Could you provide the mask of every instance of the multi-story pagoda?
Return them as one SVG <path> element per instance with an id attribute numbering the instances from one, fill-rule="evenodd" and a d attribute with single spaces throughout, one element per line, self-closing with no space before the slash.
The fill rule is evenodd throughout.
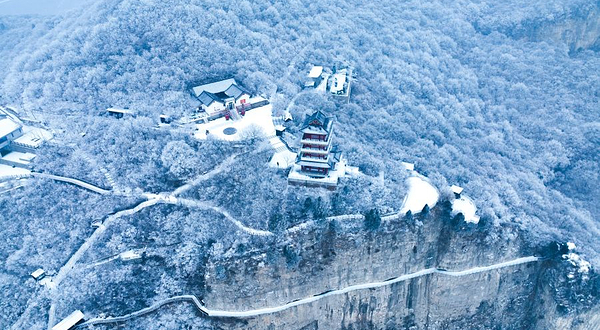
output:
<path id="1" fill-rule="evenodd" d="M 293 184 L 302 185 L 312 187 L 324 187 L 332 190 L 336 189 L 339 177 L 344 175 L 345 165 L 340 162 L 341 154 L 332 147 L 333 133 L 333 118 L 327 116 L 320 111 L 318 111 L 307 117 L 301 129 L 301 145 L 295 163 L 288 176 L 288 183 Z"/>
<path id="2" fill-rule="evenodd" d="M 330 171 L 334 169 L 336 160 L 332 150 L 333 124 L 333 118 L 327 116 L 319 110 L 312 115 L 307 117 L 301 130 L 302 133 L 301 144 L 296 164 L 300 166 L 301 173 L 308 176 L 318 178 L 328 177 Z"/>

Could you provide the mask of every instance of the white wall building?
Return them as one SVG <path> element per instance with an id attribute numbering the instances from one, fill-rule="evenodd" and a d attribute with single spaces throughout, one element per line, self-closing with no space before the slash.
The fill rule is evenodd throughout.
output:
<path id="1" fill-rule="evenodd" d="M 249 101 L 251 96 L 250 92 L 238 85 L 234 78 L 224 80 L 194 87 L 193 92 L 200 102 L 199 110 L 205 113 L 210 119 L 224 116 L 227 112 L 242 111 L 246 105 L 249 105 Z"/>

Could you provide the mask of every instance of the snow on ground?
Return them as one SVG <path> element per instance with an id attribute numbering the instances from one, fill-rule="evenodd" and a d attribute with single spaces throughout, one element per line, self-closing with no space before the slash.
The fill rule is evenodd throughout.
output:
<path id="1" fill-rule="evenodd" d="M 359 173 L 358 168 L 354 167 L 348 166 L 345 158 L 341 157 L 339 162 L 336 165 L 334 170 L 329 171 L 329 176 L 322 178 L 316 178 L 310 177 L 302 173 L 300 165 L 294 165 L 287 178 L 296 182 L 309 184 L 312 183 L 316 184 L 323 183 L 330 186 L 337 184 L 339 178 L 342 177 L 352 176 Z"/>
<path id="2" fill-rule="evenodd" d="M 286 148 L 284 151 L 276 152 L 272 157 L 269 163 L 269 167 L 286 169 L 294 165 L 294 163 L 296 159 L 297 154 L 291 151 L 290 151 Z"/>
<path id="3" fill-rule="evenodd" d="M 29 165 L 31 162 L 36 156 L 36 155 L 32 153 L 12 151 L 1 158 L 6 161 L 13 163 L 25 165 Z"/>
<path id="4" fill-rule="evenodd" d="M 462 213 L 466 222 L 475 223 L 476 225 L 479 221 L 480 217 L 476 215 L 476 207 L 473 201 L 469 197 L 465 196 L 461 196 L 461 198 L 453 200 L 452 205 L 452 216 L 459 214 L 457 213 Z"/>
<path id="5" fill-rule="evenodd" d="M 570 263 L 578 269 L 578 272 L 583 273 L 588 273 L 591 266 L 589 262 L 580 257 L 578 254 L 572 252 L 565 255 L 563 255 L 563 258 L 567 259 Z"/>
<path id="6" fill-rule="evenodd" d="M 39 284 L 46 287 L 50 289 L 54 289 L 56 286 L 54 282 L 52 281 L 52 277 L 50 276 L 48 276 L 40 280 Z"/>
<path id="7" fill-rule="evenodd" d="M 273 149 L 275 149 L 276 152 L 280 152 L 286 150 L 288 150 L 287 146 L 283 143 L 280 137 L 274 136 L 269 139 L 269 142 Z"/>
<path id="8" fill-rule="evenodd" d="M 272 119 L 272 104 L 247 111 L 244 117 L 238 120 L 227 120 L 223 117 L 209 122 L 196 125 L 197 130 L 194 136 L 199 139 L 207 139 L 207 130 L 209 135 L 222 140 L 233 141 L 240 141 L 258 132 L 253 132 L 256 128 L 260 134 L 264 136 L 271 136 L 275 135 L 275 128 Z M 223 132 L 226 128 L 231 128 L 235 129 L 235 133 L 229 135 Z"/>
<path id="9" fill-rule="evenodd" d="M 425 205 L 429 205 L 430 208 L 436 205 L 439 198 L 439 192 L 428 180 L 428 179 L 420 175 L 416 174 L 407 179 L 408 191 L 399 214 L 404 214 L 411 210 L 412 214 L 421 212 Z"/>
<path id="10" fill-rule="evenodd" d="M 563 255 L 563 259 L 569 260 L 570 264 L 575 267 L 579 273 L 585 274 L 589 273 L 591 267 L 590 263 L 582 258 L 575 252 L 570 252 L 567 254 Z M 569 251 L 573 251 L 576 249 L 576 245 L 571 242 L 567 242 L 567 246 Z M 574 278 L 575 274 L 571 273 L 567 275 L 570 278 Z"/>
<path id="11" fill-rule="evenodd" d="M 21 168 L 9 166 L 8 165 L 0 164 L 0 178 L 6 177 L 19 176 L 26 176 L 30 174 L 31 173 L 29 170 Z"/>
<path id="12" fill-rule="evenodd" d="M 330 171 L 328 176 L 323 178 L 314 178 L 306 175 L 301 172 L 301 165 L 294 165 L 287 178 L 296 182 L 300 182 L 308 184 L 312 183 L 317 184 L 324 183 L 322 184 L 335 186 L 337 184 L 340 174 L 336 166 L 336 170 Z"/>
<path id="13" fill-rule="evenodd" d="M 14 141 L 18 144 L 22 144 L 30 147 L 35 148 L 39 147 L 44 141 L 51 140 L 53 137 L 52 133 L 44 129 L 34 127 L 30 126 L 23 126 L 23 133 L 25 133 Z"/>

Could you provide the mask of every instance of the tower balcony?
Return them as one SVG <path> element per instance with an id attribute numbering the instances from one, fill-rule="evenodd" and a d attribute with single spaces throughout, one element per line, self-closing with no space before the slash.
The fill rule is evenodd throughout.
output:
<path id="1" fill-rule="evenodd" d="M 331 146 L 328 146 L 325 148 L 326 149 L 309 147 L 305 145 L 301 147 L 300 152 L 302 153 L 317 154 L 322 155 L 326 155 L 330 152 L 331 148 Z"/>
<path id="2" fill-rule="evenodd" d="M 300 142 L 300 143 L 304 145 L 312 145 L 323 146 L 327 146 L 330 144 L 331 140 L 331 135 L 325 140 L 312 139 L 302 138 Z"/>

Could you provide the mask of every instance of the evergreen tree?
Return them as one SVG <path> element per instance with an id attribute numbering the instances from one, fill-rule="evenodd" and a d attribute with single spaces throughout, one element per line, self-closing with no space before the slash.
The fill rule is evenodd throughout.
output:
<path id="1" fill-rule="evenodd" d="M 375 230 L 380 227 L 381 223 L 381 218 L 380 213 L 378 209 L 371 209 L 365 213 L 364 216 L 364 223 L 365 229 L 370 230 Z"/>

